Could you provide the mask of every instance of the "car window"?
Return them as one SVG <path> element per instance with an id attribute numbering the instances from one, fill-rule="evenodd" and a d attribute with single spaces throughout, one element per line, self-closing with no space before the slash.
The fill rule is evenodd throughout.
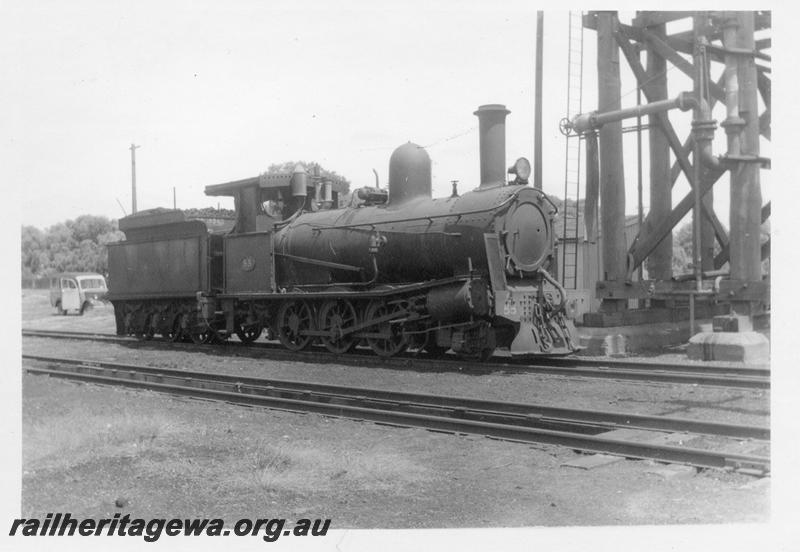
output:
<path id="1" fill-rule="evenodd" d="M 105 289 L 104 281 L 99 278 L 87 278 L 79 280 L 79 282 L 81 289 Z"/>

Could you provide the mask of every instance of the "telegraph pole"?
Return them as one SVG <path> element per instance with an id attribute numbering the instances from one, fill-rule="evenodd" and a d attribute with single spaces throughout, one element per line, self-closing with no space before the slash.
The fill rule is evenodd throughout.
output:
<path id="1" fill-rule="evenodd" d="M 136 187 L 136 175 L 135 154 L 135 150 L 141 146 L 136 145 L 132 143 L 130 147 L 131 155 L 132 177 L 132 214 L 136 214 L 137 210 Z"/>
<path id="2" fill-rule="evenodd" d="M 536 189 L 542 189 L 542 90 L 543 56 L 543 11 L 537 11 L 536 44 L 535 81 L 534 148 L 534 165 L 533 169 L 534 185 Z"/>

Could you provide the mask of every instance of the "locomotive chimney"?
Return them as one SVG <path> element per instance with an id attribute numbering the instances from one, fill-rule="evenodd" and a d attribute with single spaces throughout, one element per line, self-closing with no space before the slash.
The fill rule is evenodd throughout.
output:
<path id="1" fill-rule="evenodd" d="M 498 104 L 481 105 L 474 113 L 479 119 L 480 167 L 481 176 L 480 181 L 480 187 L 503 185 L 506 180 L 505 127 L 505 118 L 510 112 L 504 105 Z"/>

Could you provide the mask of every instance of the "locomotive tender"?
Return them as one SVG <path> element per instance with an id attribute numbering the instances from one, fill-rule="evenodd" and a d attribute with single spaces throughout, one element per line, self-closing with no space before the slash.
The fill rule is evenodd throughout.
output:
<path id="1" fill-rule="evenodd" d="M 481 180 L 479 188 L 459 196 L 431 198 L 431 159 L 422 147 L 408 143 L 396 149 L 390 159 L 388 189 L 364 188 L 354 191 L 350 207 L 336 208 L 343 185 L 297 166 L 292 174 L 272 174 L 206 187 L 206 195 L 234 197 L 236 220 L 188 220 L 181 211 L 154 209 L 125 217 L 118 223 L 127 240 L 109 245 L 109 299 L 114 304 L 117 333 L 149 339 L 158 333 L 169 339 L 208 342 L 236 335 L 243 342 L 255 341 L 265 330 L 290 350 L 301 350 L 318 343 L 333 353 L 344 353 L 364 343 L 380 356 L 391 356 L 409 348 L 440 354 L 450 349 L 464 357 L 487 358 L 497 349 L 515 355 L 566 354 L 574 351 L 572 323 L 565 317 L 565 291 L 546 271 L 554 258 L 553 218 L 558 210 L 543 192 L 526 184 L 531 166 L 523 157 L 505 171 L 505 106 L 493 104 L 481 106 L 475 113 L 479 119 Z M 517 175 L 513 182 L 507 182 L 507 172 Z"/>

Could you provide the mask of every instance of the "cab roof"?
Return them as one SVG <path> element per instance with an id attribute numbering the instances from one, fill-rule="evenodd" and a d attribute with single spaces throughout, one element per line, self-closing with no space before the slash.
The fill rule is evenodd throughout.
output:
<path id="1" fill-rule="evenodd" d="M 57 273 L 50 277 L 57 278 L 66 278 L 89 277 L 96 277 L 103 278 L 105 277 L 101 274 L 93 272 L 65 272 L 61 273 Z"/>

